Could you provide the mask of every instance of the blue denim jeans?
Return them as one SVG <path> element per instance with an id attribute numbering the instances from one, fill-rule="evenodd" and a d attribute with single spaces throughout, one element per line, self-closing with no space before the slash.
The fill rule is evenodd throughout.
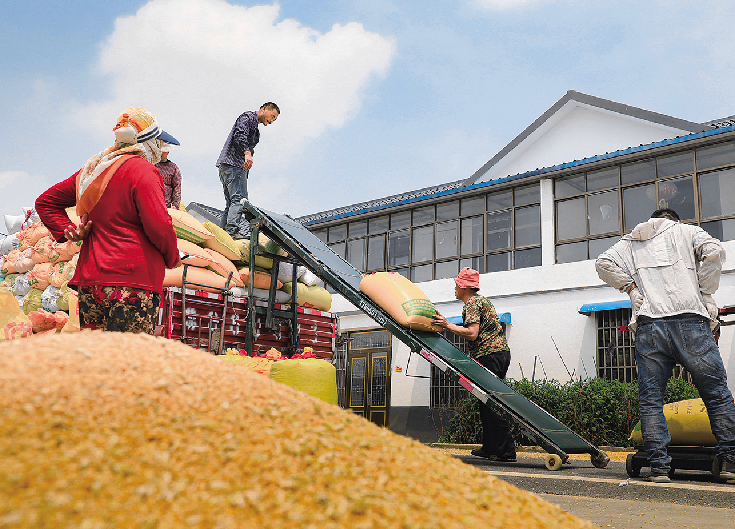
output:
<path id="1" fill-rule="evenodd" d="M 712 431 L 718 442 L 717 455 L 735 463 L 735 405 L 732 394 L 728 388 L 725 369 L 708 321 L 698 315 L 673 317 L 650 319 L 639 322 L 635 337 L 635 351 L 638 370 L 639 405 L 644 448 L 649 454 L 649 463 L 653 473 L 669 473 L 671 460 L 667 451 L 671 439 L 663 410 L 665 388 L 677 361 L 688 370 L 707 408 Z"/>
<path id="2" fill-rule="evenodd" d="M 247 232 L 248 228 L 248 223 L 242 219 L 242 213 L 243 207 L 240 200 L 248 198 L 247 185 L 247 181 L 249 170 L 245 168 L 239 168 L 226 164 L 222 164 L 218 167 L 219 173 L 219 177 L 223 186 L 224 194 L 226 203 L 224 213 L 219 226 L 231 235 L 235 235 L 240 231 Z"/>

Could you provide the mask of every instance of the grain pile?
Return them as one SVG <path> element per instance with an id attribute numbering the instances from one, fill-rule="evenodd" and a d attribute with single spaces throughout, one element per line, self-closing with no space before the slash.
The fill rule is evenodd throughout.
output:
<path id="1" fill-rule="evenodd" d="M 85 331 L 70 338 L 59 335 L 42 336 L 30 342 L 8 342 L 0 346 L 0 527 L 133 528 L 203 527 L 220 528 L 361 528 L 384 527 L 417 528 L 576 528 L 593 526 L 538 498 L 427 447 L 372 424 L 359 417 L 256 374 L 171 341 L 146 336 Z"/>

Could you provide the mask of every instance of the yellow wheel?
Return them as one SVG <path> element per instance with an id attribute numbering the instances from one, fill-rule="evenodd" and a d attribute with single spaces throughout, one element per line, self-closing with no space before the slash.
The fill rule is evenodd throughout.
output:
<path id="1" fill-rule="evenodd" d="M 556 454 L 548 454 L 545 458 L 545 465 L 548 470 L 556 471 L 560 469 L 562 465 L 562 460 L 560 456 Z"/>

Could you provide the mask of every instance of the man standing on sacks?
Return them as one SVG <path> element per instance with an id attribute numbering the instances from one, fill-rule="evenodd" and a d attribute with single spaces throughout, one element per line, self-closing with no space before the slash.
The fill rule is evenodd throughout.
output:
<path id="1" fill-rule="evenodd" d="M 654 482 L 668 483 L 671 459 L 667 450 L 671 440 L 663 409 L 665 388 L 677 362 L 689 372 L 707 408 L 712 431 L 718 443 L 717 454 L 721 463 L 720 478 L 735 479 L 735 404 L 727 383 L 726 372 L 712 331 L 718 327 L 718 310 L 712 296 L 718 288 L 725 251 L 719 241 L 697 226 L 680 223 L 678 214 L 670 209 L 661 209 L 654 212 L 648 221 L 639 224 L 616 244 L 598 257 L 596 267 L 599 277 L 608 284 L 630 296 L 632 315 L 629 327 L 635 334 L 635 354 L 638 371 L 639 405 L 644 448 L 649 454 L 651 474 L 647 479 Z"/>

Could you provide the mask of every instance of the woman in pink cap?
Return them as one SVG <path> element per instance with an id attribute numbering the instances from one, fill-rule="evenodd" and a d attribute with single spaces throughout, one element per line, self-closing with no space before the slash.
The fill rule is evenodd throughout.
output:
<path id="1" fill-rule="evenodd" d="M 451 324 L 442 314 L 437 314 L 432 323 L 468 340 L 468 354 L 501 379 L 505 378 L 510 362 L 511 355 L 503 329 L 493 305 L 489 300 L 479 295 L 479 272 L 465 266 L 455 280 L 455 297 L 464 303 L 462 316 L 464 325 Z M 481 449 L 471 450 L 473 455 L 496 461 L 512 462 L 517 459 L 509 422 L 486 405 L 480 405 L 480 414 L 483 431 L 483 441 Z"/>

